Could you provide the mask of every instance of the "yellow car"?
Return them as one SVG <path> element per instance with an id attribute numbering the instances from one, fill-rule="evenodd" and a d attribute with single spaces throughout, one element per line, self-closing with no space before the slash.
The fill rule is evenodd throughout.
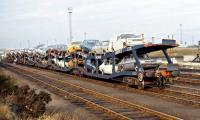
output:
<path id="1" fill-rule="evenodd" d="M 80 51 L 81 53 L 82 50 L 80 44 L 77 42 L 72 42 L 68 47 L 68 51 L 67 49 L 68 53 L 70 53 L 70 54 Z"/>
<path id="2" fill-rule="evenodd" d="M 80 66 L 84 65 L 83 64 L 82 49 L 81 50 L 80 43 L 78 42 L 72 42 L 70 46 L 69 44 L 67 51 L 70 55 L 70 61 L 68 62 L 68 66 L 69 68 L 73 68 L 76 67 L 76 64 Z"/>

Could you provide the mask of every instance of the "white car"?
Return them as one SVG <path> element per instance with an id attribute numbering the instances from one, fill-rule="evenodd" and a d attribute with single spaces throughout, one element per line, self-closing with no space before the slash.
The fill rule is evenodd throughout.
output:
<path id="1" fill-rule="evenodd" d="M 119 62 L 118 66 L 118 70 L 121 71 L 131 71 L 136 69 L 136 61 L 132 55 L 128 56 L 126 56 L 120 61 L 122 62 Z M 147 56 L 149 55 L 144 54 L 146 55 L 143 55 L 139 56 L 139 58 L 140 62 L 144 69 L 153 68 L 157 67 L 161 64 L 161 60 L 159 59 L 152 59 Z"/>
<path id="2" fill-rule="evenodd" d="M 112 74 L 112 64 L 111 60 L 106 60 L 108 61 L 104 61 L 99 67 L 99 71 L 100 70 L 102 74 Z M 117 64 L 116 66 L 115 64 L 115 70 L 117 73 L 118 68 Z"/>
<path id="3" fill-rule="evenodd" d="M 68 63 L 66 62 L 63 61 L 65 60 L 59 60 L 55 58 L 53 58 L 52 61 L 58 66 L 62 68 L 64 68 L 66 65 L 68 68 Z"/>
<path id="4" fill-rule="evenodd" d="M 84 52 L 88 52 L 87 53 L 91 51 L 95 46 L 98 46 L 102 43 L 98 40 L 85 40 L 80 44 L 82 45 L 80 45 Z"/>
<path id="5" fill-rule="evenodd" d="M 111 39 L 109 43 L 108 50 L 110 52 L 117 51 L 126 47 L 127 47 L 140 44 L 145 44 L 145 42 L 143 36 L 144 35 L 135 35 L 131 33 L 124 33 L 116 35 L 112 38 Z"/>
<path id="6" fill-rule="evenodd" d="M 100 41 L 100 43 L 95 45 L 92 49 L 91 52 L 93 52 L 97 54 L 103 54 L 107 51 L 109 43 L 109 41 Z"/>

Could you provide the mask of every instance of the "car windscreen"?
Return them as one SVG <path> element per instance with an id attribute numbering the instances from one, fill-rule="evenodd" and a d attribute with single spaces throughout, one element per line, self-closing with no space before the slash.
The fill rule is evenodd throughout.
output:
<path id="1" fill-rule="evenodd" d="M 99 44 L 99 41 L 97 40 L 86 40 L 85 42 L 84 40 L 84 44 L 91 47 L 96 46 L 94 45 Z"/>
<path id="2" fill-rule="evenodd" d="M 71 43 L 72 44 L 78 44 L 78 45 L 82 43 L 80 41 L 76 41 Z"/>
<path id="3" fill-rule="evenodd" d="M 119 39 L 123 39 L 132 38 L 136 38 L 137 36 L 133 34 L 123 34 L 119 36 Z"/>
<path id="4" fill-rule="evenodd" d="M 109 45 L 109 41 L 102 41 L 102 46 L 108 46 Z"/>
<path id="5" fill-rule="evenodd" d="M 149 54 L 139 54 L 138 57 L 140 59 L 149 60 L 150 59 L 148 55 Z"/>

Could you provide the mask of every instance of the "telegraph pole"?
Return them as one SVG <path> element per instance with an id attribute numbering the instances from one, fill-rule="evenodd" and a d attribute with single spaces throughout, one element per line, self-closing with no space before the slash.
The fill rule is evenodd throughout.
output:
<path id="1" fill-rule="evenodd" d="M 28 44 L 28 49 L 30 49 L 30 40 L 27 40 Z"/>
<path id="2" fill-rule="evenodd" d="M 20 43 L 20 49 L 22 49 L 22 41 L 20 41 L 19 45 Z"/>
<path id="3" fill-rule="evenodd" d="M 182 24 L 180 24 L 180 44 L 183 44 L 182 37 Z"/>
<path id="4" fill-rule="evenodd" d="M 48 46 L 48 39 L 46 42 L 47 48 Z"/>
<path id="5" fill-rule="evenodd" d="M 57 39 L 56 38 L 54 39 L 56 44 L 56 49 L 58 49 Z"/>
<path id="6" fill-rule="evenodd" d="M 152 37 L 152 44 L 154 44 L 154 38 L 156 37 Z"/>
<path id="7" fill-rule="evenodd" d="M 72 33 L 72 21 L 71 17 L 72 13 L 72 8 L 68 8 L 69 18 L 69 42 L 71 43 L 73 38 Z"/>
<path id="8" fill-rule="evenodd" d="M 84 33 L 84 40 L 86 40 L 86 37 L 87 33 L 85 31 Z"/>
<path id="9" fill-rule="evenodd" d="M 198 54 L 200 54 L 200 39 L 198 42 Z"/>

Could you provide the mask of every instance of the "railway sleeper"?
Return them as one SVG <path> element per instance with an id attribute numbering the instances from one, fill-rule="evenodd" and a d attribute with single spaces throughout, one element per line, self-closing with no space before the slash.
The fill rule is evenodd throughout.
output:
<path id="1" fill-rule="evenodd" d="M 91 100 L 91 102 L 93 102 L 97 104 L 101 104 L 99 105 L 104 104 L 109 103 L 103 100 Z"/>
<path id="2" fill-rule="evenodd" d="M 119 111 L 123 109 L 126 110 L 124 109 L 131 111 L 130 109 L 119 106 L 115 106 L 113 103 L 112 105 L 108 106 L 108 108 L 114 111 L 118 111 L 119 109 Z"/>
<path id="3" fill-rule="evenodd" d="M 195 101 L 195 100 L 198 101 L 200 100 L 200 95 L 192 94 L 191 94 L 187 92 L 175 91 L 176 90 L 167 89 L 162 90 L 164 91 L 160 91 L 160 93 L 165 94 L 172 95 L 170 96 L 175 96 L 179 95 L 181 98 Z M 155 89 L 154 92 L 156 92 Z"/>
<path id="4" fill-rule="evenodd" d="M 194 94 L 200 95 L 200 89 L 188 87 L 189 86 L 185 87 L 187 86 L 172 85 L 168 85 L 167 88 L 171 88 L 170 89 L 182 92 L 188 92 Z"/>
<path id="5" fill-rule="evenodd" d="M 133 116 L 135 117 L 131 117 L 132 119 L 143 120 L 160 120 L 160 118 L 152 116 L 148 116 L 138 117 Z"/>
<path id="6" fill-rule="evenodd" d="M 117 112 L 124 113 L 124 112 L 128 112 L 133 113 L 131 112 L 130 111 L 130 110 L 126 108 L 119 108 L 114 110 Z"/>
<path id="7" fill-rule="evenodd" d="M 118 115 L 114 115 L 114 113 L 108 109 L 103 108 L 99 106 L 99 110 L 100 109 L 103 111 L 109 111 L 111 115 L 112 114 L 115 116 L 120 116 Z M 77 100 L 77 101 L 81 101 L 86 104 L 90 106 L 94 106 L 96 104 L 92 104 L 88 101 L 81 100 Z M 76 97 L 75 96 L 71 96 L 73 98 L 74 97 L 76 100 Z M 61 89 L 60 91 L 62 91 Z M 69 94 L 68 92 L 67 94 Z M 89 103 L 90 103 L 90 104 L 89 105 Z M 121 117 L 122 117 L 122 116 L 121 115 Z"/>

